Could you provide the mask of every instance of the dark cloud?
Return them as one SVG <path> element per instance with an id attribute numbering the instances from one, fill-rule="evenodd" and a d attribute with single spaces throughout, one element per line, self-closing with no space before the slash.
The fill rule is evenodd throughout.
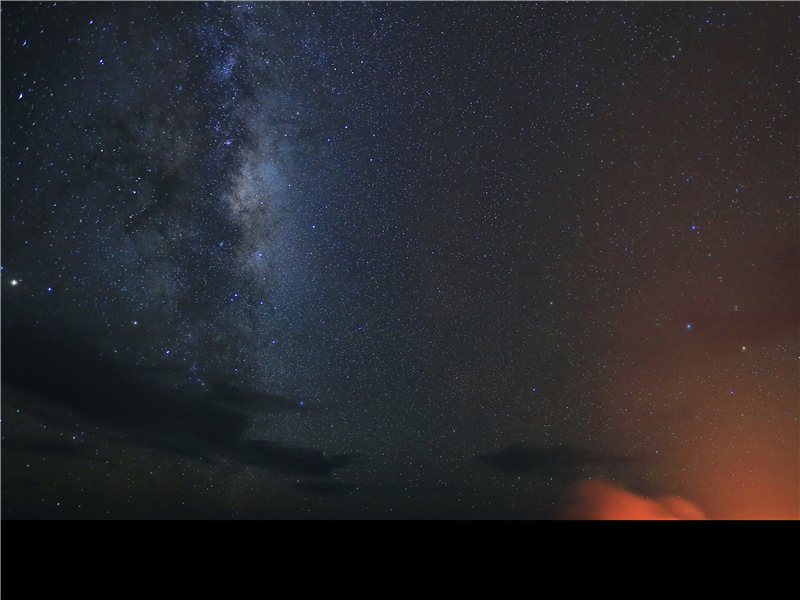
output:
<path id="1" fill-rule="evenodd" d="M 280 445 L 266 440 L 248 440 L 237 445 L 235 456 L 241 461 L 254 466 L 263 466 L 287 473 L 314 476 L 328 476 L 335 469 L 347 466 L 356 459 L 358 455 L 344 455 L 332 454 L 322 451 Z"/>
<path id="2" fill-rule="evenodd" d="M 86 448 L 67 442 L 49 439 L 44 439 L 40 440 L 36 440 L 26 443 L 22 443 L 11 441 L 3 441 L 3 450 L 27 451 L 36 454 L 45 454 L 77 458 L 88 457 L 89 455 Z"/>
<path id="3" fill-rule="evenodd" d="M 602 455 L 595 452 L 576 447 L 567 446 L 545 447 L 520 443 L 514 443 L 492 454 L 480 455 L 478 459 L 490 465 L 501 472 L 515 474 L 531 472 L 554 473 L 566 473 L 590 466 L 610 463 L 625 462 L 627 458 Z"/>
<path id="4" fill-rule="evenodd" d="M 341 497 L 346 496 L 356 489 L 358 489 L 358 485 L 340 482 L 330 481 L 308 481 L 295 484 L 296 488 L 304 492 L 314 494 L 319 496 L 334 497 Z"/>
<path id="5" fill-rule="evenodd" d="M 77 332 L 56 327 L 38 327 L 7 324 L 2 329 L 2 377 L 4 386 L 34 395 L 50 406 L 49 414 L 54 416 L 65 411 L 73 418 L 102 425 L 122 434 L 136 445 L 169 451 L 187 458 L 212 460 L 218 456 L 241 463 L 299 475 L 327 476 L 334 470 L 352 463 L 354 456 L 329 454 L 323 451 L 275 444 L 269 441 L 245 439 L 252 416 L 256 414 L 306 410 L 300 402 L 274 395 L 239 389 L 228 383 L 212 383 L 207 388 L 176 381 L 176 373 L 157 373 L 125 362 Z M 49 453 L 70 454 L 69 444 L 48 441 L 41 450 Z"/>

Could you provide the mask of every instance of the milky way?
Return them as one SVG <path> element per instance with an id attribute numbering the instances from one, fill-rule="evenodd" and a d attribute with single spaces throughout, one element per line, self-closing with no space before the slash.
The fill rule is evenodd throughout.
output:
<path id="1" fill-rule="evenodd" d="M 591 494 L 616 505 L 609 515 L 681 515 L 735 518 L 798 517 L 798 118 L 796 4 L 729 3 L 577 4 L 570 3 L 3 3 L 2 133 L 3 518 L 604 518 Z"/>

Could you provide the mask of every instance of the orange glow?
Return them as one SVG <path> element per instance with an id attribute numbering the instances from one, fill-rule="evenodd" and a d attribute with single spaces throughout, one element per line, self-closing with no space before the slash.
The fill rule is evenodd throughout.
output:
<path id="1" fill-rule="evenodd" d="M 709 516 L 697 505 L 678 496 L 667 496 L 656 498 L 649 498 L 638 495 L 602 480 L 589 480 L 580 483 L 576 486 L 567 504 L 561 512 L 561 518 L 571 520 L 704 520 L 709 518 L 731 520 L 798 520 L 800 516 L 792 513 L 791 508 L 782 508 L 764 504 L 762 495 L 756 494 L 734 498 L 726 498 L 713 516 Z"/>
<path id="2" fill-rule="evenodd" d="M 712 519 L 745 520 L 800 520 L 797 505 L 800 494 L 797 483 L 796 463 L 785 456 L 770 456 L 763 452 L 754 456 L 759 460 L 743 460 L 739 454 L 733 452 L 729 458 L 715 457 L 715 463 L 710 463 L 705 475 L 699 470 L 686 479 L 686 486 L 692 490 L 692 495 L 705 509 L 707 515 Z M 739 446 L 746 447 L 743 441 Z"/>
<path id="3" fill-rule="evenodd" d="M 591 480 L 580 483 L 575 489 L 571 499 L 562 514 L 562 518 L 574 520 L 701 520 L 706 518 L 702 510 L 692 503 L 676 496 L 670 496 L 658 499 L 651 499 L 640 496 L 600 480 Z"/>

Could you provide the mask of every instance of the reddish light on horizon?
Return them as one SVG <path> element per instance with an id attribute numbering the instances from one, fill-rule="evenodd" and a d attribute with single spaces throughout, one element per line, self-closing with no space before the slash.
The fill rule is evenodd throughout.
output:
<path id="1" fill-rule="evenodd" d="M 601 480 L 589 480 L 579 484 L 573 491 L 572 497 L 562 513 L 562 518 L 574 520 L 701 520 L 707 518 L 702 510 L 692 503 L 676 496 L 670 496 L 657 499 L 651 499 L 640 496 Z"/>
<path id="2" fill-rule="evenodd" d="M 698 505 L 677 496 L 669 496 L 650 498 L 638 495 L 602 480 L 589 480 L 580 483 L 576 486 L 569 501 L 561 513 L 561 518 L 571 520 L 705 520 L 710 518 Z M 735 520 L 798 520 L 800 516 L 762 506 L 756 497 L 740 499 L 723 510 L 717 518 Z"/>

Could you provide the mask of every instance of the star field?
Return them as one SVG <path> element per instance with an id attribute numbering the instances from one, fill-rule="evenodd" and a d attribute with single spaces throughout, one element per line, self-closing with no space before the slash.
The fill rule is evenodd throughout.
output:
<path id="1" fill-rule="evenodd" d="M 2 518 L 427 519 L 509 519 L 604 518 L 603 513 L 577 510 L 608 493 L 620 514 L 745 519 L 798 517 L 798 166 L 797 5 L 790 3 L 334 3 L 2 3 Z"/>

